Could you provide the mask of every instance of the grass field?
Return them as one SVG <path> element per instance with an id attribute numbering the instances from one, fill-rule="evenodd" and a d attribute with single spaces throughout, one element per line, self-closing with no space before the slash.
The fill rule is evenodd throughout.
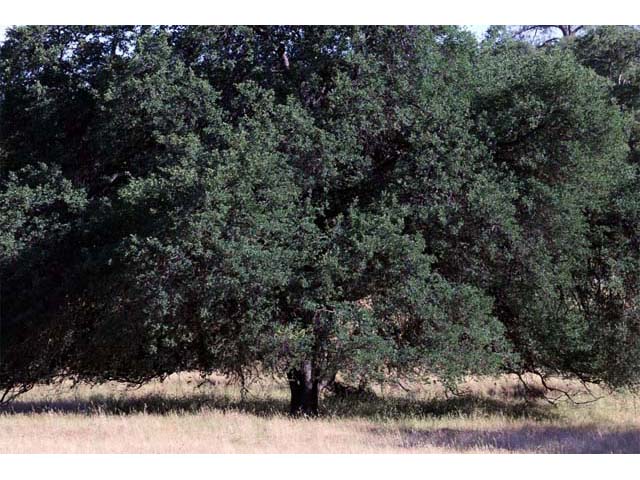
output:
<path id="1" fill-rule="evenodd" d="M 463 395 L 447 398 L 437 385 L 412 386 L 412 393 L 388 388 L 366 398 L 339 399 L 327 396 L 323 401 L 323 415 L 316 419 L 293 419 L 286 416 L 288 390 L 285 383 L 272 380 L 253 385 L 249 396 L 241 402 L 238 388 L 217 377 L 198 388 L 199 376 L 181 374 L 134 390 L 119 384 L 38 387 L 7 406 L 0 407 L 0 453 L 353 453 L 528 453 L 640 453 L 640 401 L 631 393 L 608 395 L 594 403 L 579 406 L 565 401 L 552 405 L 540 399 L 524 399 L 519 393 L 519 384 L 510 377 L 486 378 L 463 384 Z M 576 388 L 571 383 L 563 383 L 564 388 Z"/>

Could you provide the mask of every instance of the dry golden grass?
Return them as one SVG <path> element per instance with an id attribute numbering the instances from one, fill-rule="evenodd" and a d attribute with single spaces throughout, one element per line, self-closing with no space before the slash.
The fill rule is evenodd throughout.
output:
<path id="1" fill-rule="evenodd" d="M 607 395 L 596 403 L 585 405 L 565 403 L 550 405 L 542 400 L 526 400 L 518 396 L 518 384 L 512 377 L 489 378 L 466 382 L 463 396 L 446 399 L 438 385 L 412 386 L 415 393 L 409 394 L 400 389 L 387 389 L 367 398 L 343 400 L 324 398 L 322 417 L 315 419 L 292 419 L 287 416 L 287 387 L 283 382 L 270 381 L 255 385 L 246 401 L 240 402 L 238 389 L 219 378 L 212 378 L 216 383 L 197 388 L 198 377 L 188 374 L 174 375 L 163 383 L 155 382 L 134 391 L 122 385 L 38 387 L 0 411 L 0 453 L 351 453 L 505 453 L 509 452 L 572 453 L 640 453 L 640 423 L 635 396 L 630 394 Z M 566 389 L 576 387 L 565 382 Z"/>

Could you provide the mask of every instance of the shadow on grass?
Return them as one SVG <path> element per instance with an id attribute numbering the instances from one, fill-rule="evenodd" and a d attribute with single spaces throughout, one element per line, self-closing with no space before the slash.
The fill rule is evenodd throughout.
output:
<path id="1" fill-rule="evenodd" d="M 409 429 L 400 429 L 401 440 L 399 446 L 403 448 L 438 447 L 464 452 L 495 450 L 514 452 L 577 454 L 625 453 L 632 454 L 640 454 L 640 430 L 636 429 L 608 432 L 598 432 L 597 428 L 577 427 L 534 426 L 507 430 L 473 430 L 444 428 L 431 430 Z M 380 429 L 372 430 L 380 433 Z"/>
<path id="2" fill-rule="evenodd" d="M 231 399 L 227 397 L 203 393 L 204 394 L 187 395 L 180 397 L 152 394 L 136 397 L 115 397 L 99 395 L 92 396 L 87 399 L 73 400 L 46 401 L 42 400 L 30 401 L 17 399 L 6 405 L 0 406 L 0 414 L 46 413 L 50 412 L 87 414 L 126 415 L 145 413 L 157 415 L 178 414 L 194 414 L 199 412 L 204 408 L 222 411 L 238 411 L 266 417 L 282 414 L 288 412 L 288 403 L 275 399 L 254 399 L 242 401 Z"/>
<path id="3" fill-rule="evenodd" d="M 235 411 L 263 417 L 269 417 L 287 415 L 289 410 L 288 402 L 282 399 L 251 397 L 243 401 L 231 398 L 211 392 L 178 396 L 152 394 L 141 396 L 112 396 L 94 395 L 86 399 L 70 400 L 25 400 L 17 399 L 8 404 L 0 406 L 0 414 L 17 414 L 53 412 L 62 413 L 125 415 L 144 413 L 160 415 L 173 414 L 194 414 L 200 412 L 203 408 L 221 411 Z M 485 415 L 497 415 L 512 418 L 524 418 L 537 420 L 554 418 L 555 414 L 551 407 L 528 402 L 504 401 L 483 397 L 467 396 L 448 399 L 416 400 L 397 398 L 382 398 L 372 394 L 365 397 L 339 398 L 328 396 L 322 402 L 320 416 L 335 418 L 357 418 L 375 420 L 415 417 L 431 417 Z"/>
<path id="4" fill-rule="evenodd" d="M 477 415 L 484 416 L 493 415 L 516 419 L 549 420 L 556 418 L 557 414 L 551 405 L 545 405 L 521 400 L 517 401 L 513 400 L 506 401 L 484 397 L 471 395 L 460 396 L 447 399 L 416 400 L 399 398 L 386 399 L 371 395 L 363 399 L 339 399 L 329 398 L 324 402 L 323 409 L 326 414 L 337 417 L 358 417 L 372 419 L 399 419 L 409 417 L 427 417 L 468 416 Z"/>

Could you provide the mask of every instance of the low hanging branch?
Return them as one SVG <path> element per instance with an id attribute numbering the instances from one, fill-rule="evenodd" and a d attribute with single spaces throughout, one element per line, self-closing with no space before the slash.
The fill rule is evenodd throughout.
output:
<path id="1" fill-rule="evenodd" d="M 585 390 L 592 398 L 589 400 L 580 401 L 575 398 L 576 394 L 548 383 L 548 377 L 541 372 L 536 370 L 531 370 L 531 372 L 538 377 L 545 391 L 543 397 L 549 404 L 556 404 L 560 399 L 565 398 L 573 404 L 576 405 L 582 405 L 596 402 L 602 398 L 602 396 L 596 396 L 583 380 L 578 379 Z M 535 394 L 535 392 L 523 377 L 521 373 L 516 373 L 517 378 L 529 394 Z M 550 392 L 554 392 L 560 394 L 555 397 L 552 397 L 546 394 Z"/>

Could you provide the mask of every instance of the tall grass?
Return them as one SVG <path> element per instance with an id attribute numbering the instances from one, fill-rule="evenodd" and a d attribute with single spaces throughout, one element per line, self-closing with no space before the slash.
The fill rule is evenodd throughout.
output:
<path id="1" fill-rule="evenodd" d="M 640 423 L 636 397 L 629 393 L 611 394 L 594 403 L 582 405 L 562 402 L 552 405 L 539 398 L 526 397 L 514 378 L 505 377 L 470 380 L 463 386 L 461 395 L 447 398 L 443 389 L 437 385 L 410 385 L 410 392 L 397 388 L 376 389 L 367 395 L 342 398 L 326 395 L 322 403 L 322 416 L 316 419 L 294 419 L 287 416 L 288 389 L 284 381 L 270 380 L 255 384 L 247 397 L 242 399 L 238 388 L 218 376 L 198 387 L 199 377 L 189 374 L 181 374 L 133 390 L 121 384 L 40 386 L 0 410 L 0 452 L 60 452 L 257 453 L 407 453 L 454 452 L 640 453 Z M 562 388 L 578 391 L 577 385 L 558 381 Z"/>

